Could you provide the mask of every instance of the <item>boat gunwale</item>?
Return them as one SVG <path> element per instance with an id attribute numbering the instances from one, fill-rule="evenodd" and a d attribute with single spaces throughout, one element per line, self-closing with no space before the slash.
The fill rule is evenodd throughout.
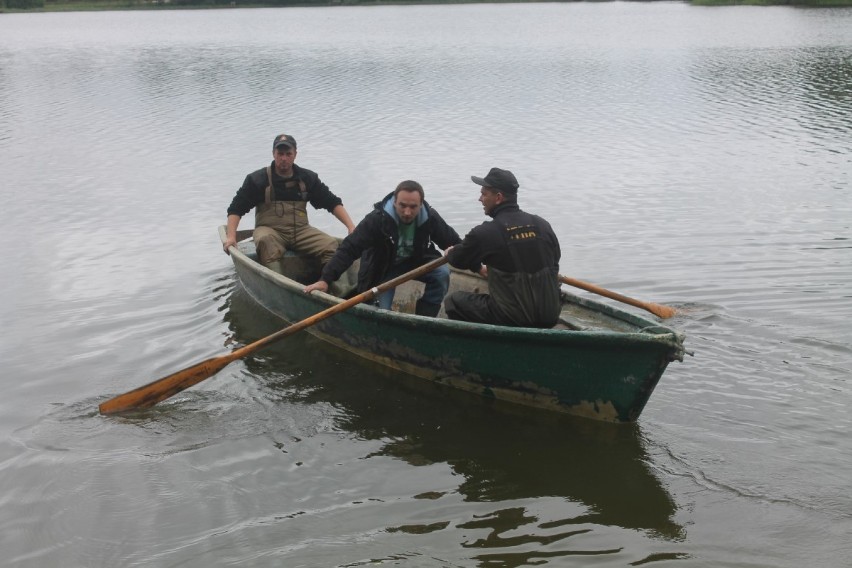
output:
<path id="1" fill-rule="evenodd" d="M 527 342 L 583 345 L 584 343 L 655 344 L 666 346 L 673 350 L 675 358 L 682 361 L 683 349 L 683 334 L 665 326 L 632 313 L 561 290 L 563 303 L 574 303 L 591 310 L 600 312 L 640 328 L 635 331 L 586 330 L 528 328 L 476 323 L 427 317 L 381 309 L 364 303 L 353 306 L 348 311 L 355 311 L 359 316 L 375 320 L 391 322 L 395 325 L 415 326 L 438 329 L 445 334 L 470 336 L 471 330 L 480 336 Z M 239 245 L 230 251 L 233 262 L 240 265 L 289 292 L 303 295 L 305 299 L 317 305 L 319 311 L 343 302 L 341 298 L 319 291 L 306 295 L 303 291 L 304 285 L 266 267 L 252 259 Z M 243 284 L 248 293 L 267 310 L 266 303 Z M 220 237 L 224 243 L 225 227 L 219 226 Z M 272 312 L 288 321 L 281 313 Z"/>

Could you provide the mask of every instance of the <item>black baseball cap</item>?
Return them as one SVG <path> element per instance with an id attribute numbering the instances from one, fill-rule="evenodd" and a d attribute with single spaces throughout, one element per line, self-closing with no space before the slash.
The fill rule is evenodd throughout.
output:
<path id="1" fill-rule="evenodd" d="M 511 171 L 498 168 L 491 168 L 486 176 L 482 178 L 475 176 L 471 176 L 471 180 L 475 183 L 481 186 L 493 188 L 501 192 L 509 194 L 516 194 L 518 190 L 519 186 L 518 182 L 514 175 Z"/>
<path id="2" fill-rule="evenodd" d="M 281 134 L 275 137 L 273 145 L 273 150 L 279 146 L 284 145 L 291 147 L 296 150 L 297 144 L 295 140 L 291 135 L 285 134 Z"/>

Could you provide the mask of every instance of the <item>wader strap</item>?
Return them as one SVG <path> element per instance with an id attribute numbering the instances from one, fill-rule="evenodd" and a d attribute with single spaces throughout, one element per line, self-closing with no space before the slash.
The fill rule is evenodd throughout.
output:
<path id="1" fill-rule="evenodd" d="M 292 180 L 285 183 L 285 188 L 292 188 L 297 185 L 299 186 L 299 192 L 301 201 L 308 202 L 308 195 L 305 184 L 303 180 L 299 179 L 298 182 Z"/>
<path id="2" fill-rule="evenodd" d="M 268 204 L 273 201 L 273 191 L 271 172 L 271 165 L 266 168 L 268 184 L 265 190 L 265 203 Z M 305 183 L 302 179 L 298 179 L 298 183 L 301 201 L 308 201 L 308 194 Z M 289 188 L 295 186 L 296 182 L 291 180 L 285 183 L 285 188 Z"/>
<path id="3" fill-rule="evenodd" d="M 267 174 L 268 184 L 265 190 L 265 203 L 269 205 L 272 201 L 272 195 L 273 191 L 271 173 L 271 166 L 266 167 Z"/>

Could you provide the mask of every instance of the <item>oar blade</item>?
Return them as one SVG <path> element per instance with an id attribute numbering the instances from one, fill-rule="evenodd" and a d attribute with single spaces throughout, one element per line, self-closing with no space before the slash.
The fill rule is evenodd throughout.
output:
<path id="1" fill-rule="evenodd" d="M 115 397 L 99 405 L 99 410 L 101 414 L 107 415 L 150 407 L 210 377 L 232 362 L 234 358 L 230 356 L 223 356 L 209 359 L 138 388 Z"/>
<path id="2" fill-rule="evenodd" d="M 284 338 L 362 302 L 370 300 L 377 294 L 393 288 L 407 281 L 421 276 L 447 262 L 447 257 L 440 257 L 430 262 L 343 302 L 332 306 L 314 315 L 236 350 L 225 356 L 212 358 L 113 398 L 99 405 L 99 413 L 108 415 L 131 410 L 150 407 L 212 376 L 231 362 L 246 356 L 267 345 Z"/>
<path id="3" fill-rule="evenodd" d="M 654 303 L 647 303 L 649 311 L 663 319 L 667 319 L 677 315 L 678 311 L 674 308 L 667 306 Z"/>

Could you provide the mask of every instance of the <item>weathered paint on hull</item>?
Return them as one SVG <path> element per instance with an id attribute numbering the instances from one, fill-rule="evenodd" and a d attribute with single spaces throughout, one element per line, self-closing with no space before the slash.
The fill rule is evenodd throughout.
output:
<path id="1" fill-rule="evenodd" d="M 682 336 L 647 320 L 639 320 L 648 327 L 666 330 L 661 333 L 621 333 L 606 331 L 539 330 L 471 324 L 386 311 L 365 305 L 359 305 L 313 325 L 307 331 L 323 340 L 357 355 L 409 374 L 471 392 L 520 404 L 612 422 L 631 422 L 638 418 L 669 362 L 683 357 Z M 323 294 L 304 295 L 301 285 L 262 267 L 243 254 L 236 253 L 232 255 L 239 276 L 248 293 L 268 310 L 291 322 L 302 320 L 330 306 L 336 299 Z M 611 306 L 601 306 L 612 312 Z"/>

